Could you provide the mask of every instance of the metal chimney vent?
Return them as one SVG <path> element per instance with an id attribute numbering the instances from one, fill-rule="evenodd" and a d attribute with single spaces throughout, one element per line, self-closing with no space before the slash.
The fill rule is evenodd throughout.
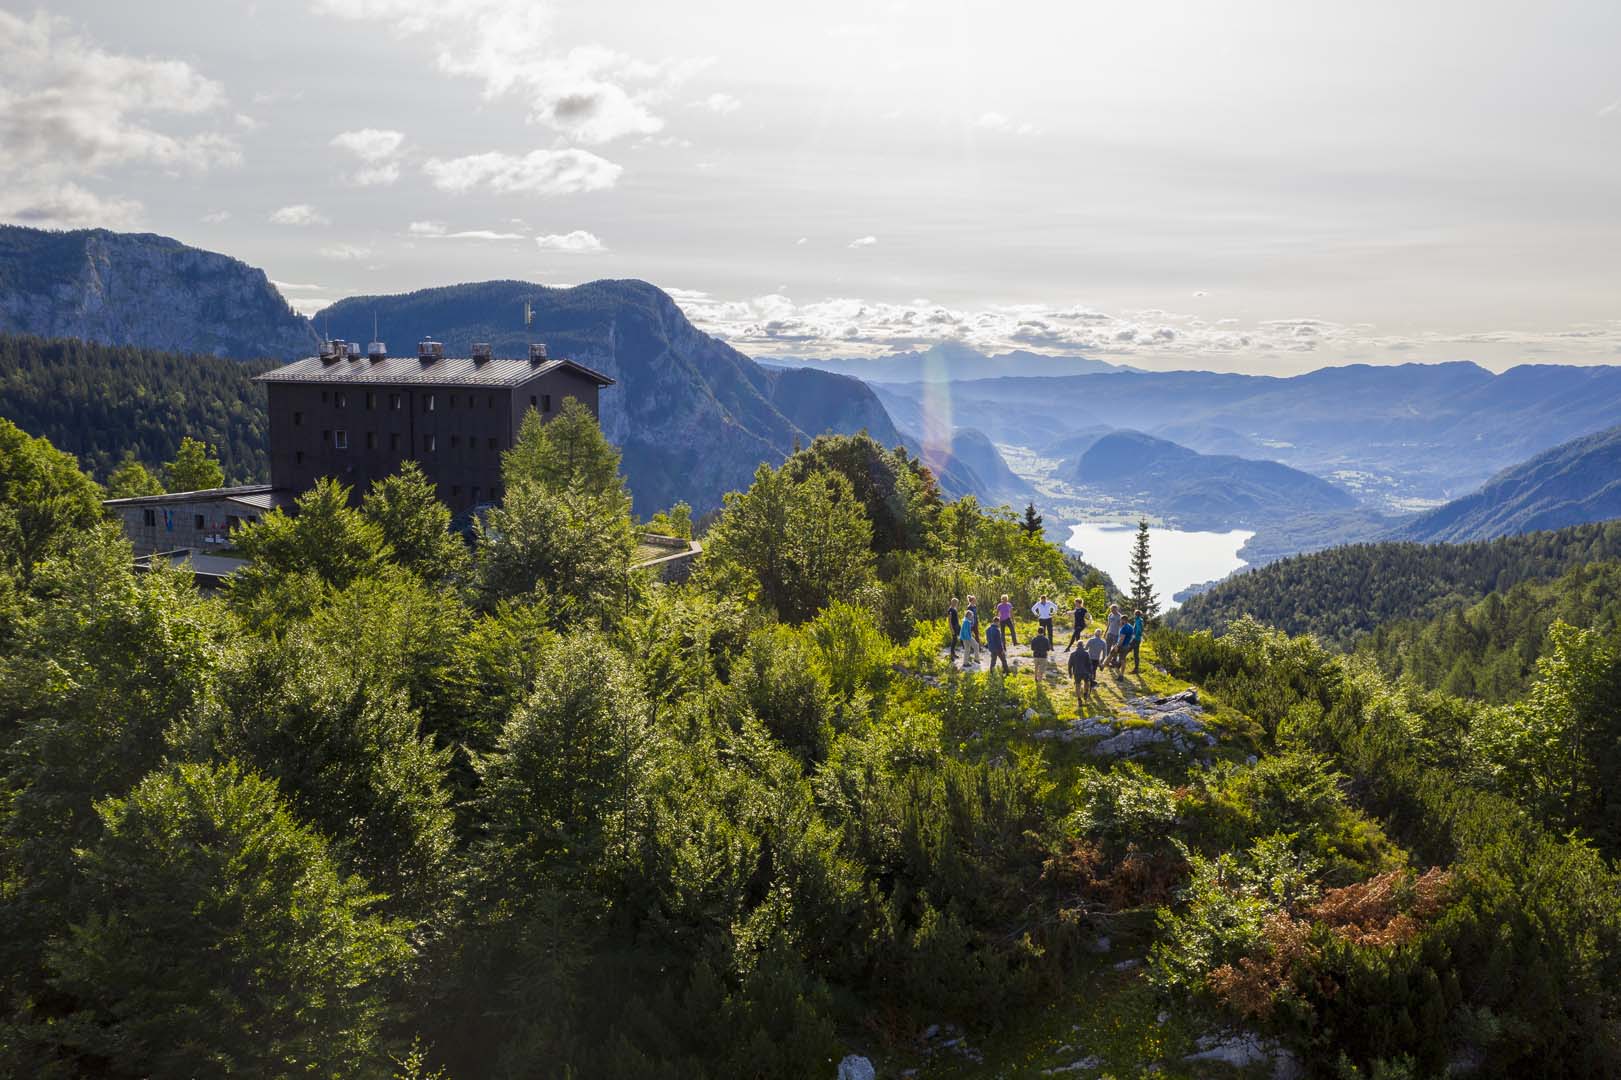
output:
<path id="1" fill-rule="evenodd" d="M 337 343 L 330 341 L 323 341 L 320 346 L 319 356 L 323 363 L 329 363 L 335 360 L 337 355 Z"/>
<path id="2" fill-rule="evenodd" d="M 419 360 L 427 363 L 431 363 L 444 357 L 444 347 L 442 343 L 428 339 L 423 339 L 418 346 Z"/>
<path id="3" fill-rule="evenodd" d="M 547 350 L 547 346 L 543 343 L 534 343 L 529 345 L 529 359 L 532 364 L 539 364 L 544 362 L 548 359 Z"/>
<path id="4" fill-rule="evenodd" d="M 358 359 L 362 354 L 359 342 L 349 342 L 347 345 L 346 356 L 350 359 Z"/>
<path id="5" fill-rule="evenodd" d="M 379 341 L 373 341 L 368 344 L 368 357 L 373 362 L 379 362 L 387 358 L 387 352 L 386 343 Z"/>
<path id="6" fill-rule="evenodd" d="M 471 348 L 471 357 L 475 363 L 482 363 L 490 361 L 493 357 L 493 351 L 491 343 L 474 343 Z"/>

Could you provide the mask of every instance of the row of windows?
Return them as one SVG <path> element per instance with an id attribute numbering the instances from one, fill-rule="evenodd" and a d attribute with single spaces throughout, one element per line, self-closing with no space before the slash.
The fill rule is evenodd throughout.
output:
<path id="1" fill-rule="evenodd" d="M 143 509 L 143 526 L 154 529 L 158 523 L 157 510 L 152 508 Z M 198 531 L 206 531 L 208 527 L 206 516 L 201 513 L 197 513 L 193 515 L 193 527 Z M 233 530 L 245 522 L 236 515 L 227 515 L 226 520 L 226 530 Z M 244 521 L 249 524 L 257 522 L 257 517 L 249 514 Z"/>
<path id="2" fill-rule="evenodd" d="M 530 404 L 544 414 L 552 410 L 551 395 L 530 395 Z M 437 395 L 430 393 L 423 396 L 423 411 L 436 412 Z M 347 393 L 340 391 L 331 395 L 335 408 L 347 408 Z M 389 396 L 389 409 L 402 410 L 402 394 L 392 392 Z M 364 396 L 365 408 L 369 410 L 374 408 L 377 395 L 373 392 L 366 392 Z M 295 411 L 292 415 L 293 426 L 302 426 L 303 412 Z M 457 395 L 451 394 L 448 398 L 448 407 L 455 408 L 457 404 Z M 467 395 L 467 406 L 476 406 L 476 395 Z M 488 408 L 494 408 L 496 399 L 494 395 L 488 395 Z M 321 391 L 322 404 L 328 403 L 329 392 Z"/>
<path id="3" fill-rule="evenodd" d="M 322 444 L 330 443 L 334 449 L 345 450 L 350 448 L 349 433 L 344 429 L 332 430 L 322 431 Z M 378 448 L 378 432 L 365 432 L 364 449 L 373 450 Z M 437 435 L 430 434 L 424 436 L 423 448 L 431 451 L 437 449 Z M 400 450 L 401 434 L 397 433 L 388 433 L 390 451 Z M 463 436 L 452 434 L 449 438 L 449 448 L 460 449 L 464 442 Z M 469 435 L 465 437 L 465 447 L 470 450 L 476 450 L 479 442 L 478 436 Z M 494 451 L 499 447 L 497 437 L 487 437 L 485 441 L 487 450 Z"/>

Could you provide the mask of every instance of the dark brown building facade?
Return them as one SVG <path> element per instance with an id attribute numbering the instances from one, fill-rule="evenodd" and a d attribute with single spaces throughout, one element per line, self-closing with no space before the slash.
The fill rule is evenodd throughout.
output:
<path id="1" fill-rule="evenodd" d="M 569 360 L 547 358 L 541 346 L 532 359 L 494 358 L 486 347 L 475 345 L 473 358 L 445 357 L 437 343 L 423 342 L 416 357 L 386 357 L 376 345 L 368 356 L 338 342 L 319 356 L 301 360 L 256 377 L 267 385 L 271 448 L 271 486 L 279 491 L 303 492 L 324 476 L 351 486 L 357 499 L 377 480 L 397 472 L 403 461 L 416 460 L 437 487 L 439 497 L 454 513 L 499 500 L 501 493 L 501 455 L 512 446 L 525 412 L 533 407 L 545 420 L 557 414 L 566 398 L 575 397 L 597 414 L 599 390 L 614 380 Z"/>

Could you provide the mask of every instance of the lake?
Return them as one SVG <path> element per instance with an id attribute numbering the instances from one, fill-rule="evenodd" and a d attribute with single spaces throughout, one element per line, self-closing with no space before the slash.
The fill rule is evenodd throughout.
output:
<path id="1" fill-rule="evenodd" d="M 1175 606 L 1171 597 L 1184 588 L 1222 577 L 1245 564 L 1236 552 L 1254 533 L 1248 530 L 1234 530 L 1227 532 L 1193 532 L 1150 526 L 1151 579 L 1163 607 Z M 1089 562 L 1109 574 L 1120 588 L 1129 590 L 1131 555 L 1137 532 L 1136 525 L 1116 522 L 1094 522 L 1074 525 L 1067 544 Z"/>

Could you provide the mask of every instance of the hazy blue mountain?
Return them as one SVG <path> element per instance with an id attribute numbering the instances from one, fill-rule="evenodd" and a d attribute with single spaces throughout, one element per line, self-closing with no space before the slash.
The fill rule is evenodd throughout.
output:
<path id="1" fill-rule="evenodd" d="M 903 441 L 908 450 L 927 464 L 935 474 L 944 494 L 952 498 L 971 495 L 988 504 L 1021 503 L 1032 495 L 1030 486 L 1010 469 L 993 443 L 981 432 L 971 429 L 959 429 L 952 434 L 949 445 L 924 445 L 909 433 L 903 433 Z"/>
<path id="2" fill-rule="evenodd" d="M 1478 491 L 1413 518 L 1390 535 L 1396 539 L 1457 542 L 1488 539 L 1537 530 L 1552 529 L 1621 517 L 1621 426 L 1567 442 L 1497 474 Z"/>
<path id="3" fill-rule="evenodd" d="M 1071 483 L 1118 497 L 1135 498 L 1184 527 L 1229 528 L 1260 523 L 1302 513 L 1350 509 L 1356 501 L 1349 493 L 1317 477 L 1273 461 L 1245 459 L 1228 455 L 1207 455 L 1137 431 L 1117 431 L 1100 436 L 1061 478 Z"/>
<path id="4" fill-rule="evenodd" d="M 1116 429 L 1099 425 L 1085 428 L 1065 435 L 1037 448 L 1046 457 L 1060 459 L 1059 471 L 1066 474 L 1072 472 L 1081 456 L 1095 444 L 1099 439 Z"/>
<path id="5" fill-rule="evenodd" d="M 942 343 L 921 351 L 897 353 L 877 358 L 852 358 L 820 359 L 785 357 L 762 357 L 760 362 L 774 366 L 806 366 L 855 376 L 867 381 L 888 382 L 945 382 L 1003 376 L 1017 377 L 1085 374 L 1120 371 L 1120 366 L 1085 357 L 1035 353 L 1025 350 L 989 355 L 962 344 Z"/>
<path id="6" fill-rule="evenodd" d="M 1621 396 L 1621 367 L 1525 366 L 1496 375 L 1471 363 L 1335 367 L 1287 378 L 1204 372 L 1111 372 L 1072 377 L 987 379 L 952 383 L 943 390 L 921 384 L 885 384 L 876 388 L 898 423 L 927 399 L 974 424 L 997 442 L 1036 447 L 1077 428 L 1104 423 L 1169 438 L 1199 452 L 1262 455 L 1344 485 L 1370 505 L 1396 510 L 1416 500 L 1451 499 L 1474 489 L 1497 471 L 1572 438 L 1613 426 Z"/>
<path id="7" fill-rule="evenodd" d="M 855 378 L 822 371 L 767 368 L 693 327 L 669 296 L 649 283 L 632 280 L 604 280 L 563 289 L 516 281 L 494 281 L 435 288 L 400 295 L 347 298 L 315 316 L 335 337 L 364 342 L 371 338 L 374 312 L 383 338 L 395 353 L 410 352 L 424 336 L 443 342 L 448 353 L 465 355 L 473 342 L 490 342 L 497 355 L 522 356 L 530 340 L 547 342 L 552 356 L 573 358 L 618 380 L 601 395 L 603 429 L 621 449 L 637 512 L 646 515 L 682 498 L 701 511 L 718 505 L 725 491 L 746 488 L 759 462 L 776 463 L 823 432 L 851 433 L 864 429 L 887 446 L 901 442 L 899 434 L 871 390 Z M 527 334 L 521 320 L 525 301 L 534 307 L 534 326 Z"/>
<path id="8" fill-rule="evenodd" d="M 174 239 L 150 234 L 127 234 L 98 229 L 61 232 L 0 225 L 0 332 L 29 334 L 50 338 L 74 338 L 93 343 L 247 359 L 264 357 L 288 359 L 313 353 L 319 341 L 309 321 L 294 312 L 262 271 L 227 256 L 189 247 Z"/>

